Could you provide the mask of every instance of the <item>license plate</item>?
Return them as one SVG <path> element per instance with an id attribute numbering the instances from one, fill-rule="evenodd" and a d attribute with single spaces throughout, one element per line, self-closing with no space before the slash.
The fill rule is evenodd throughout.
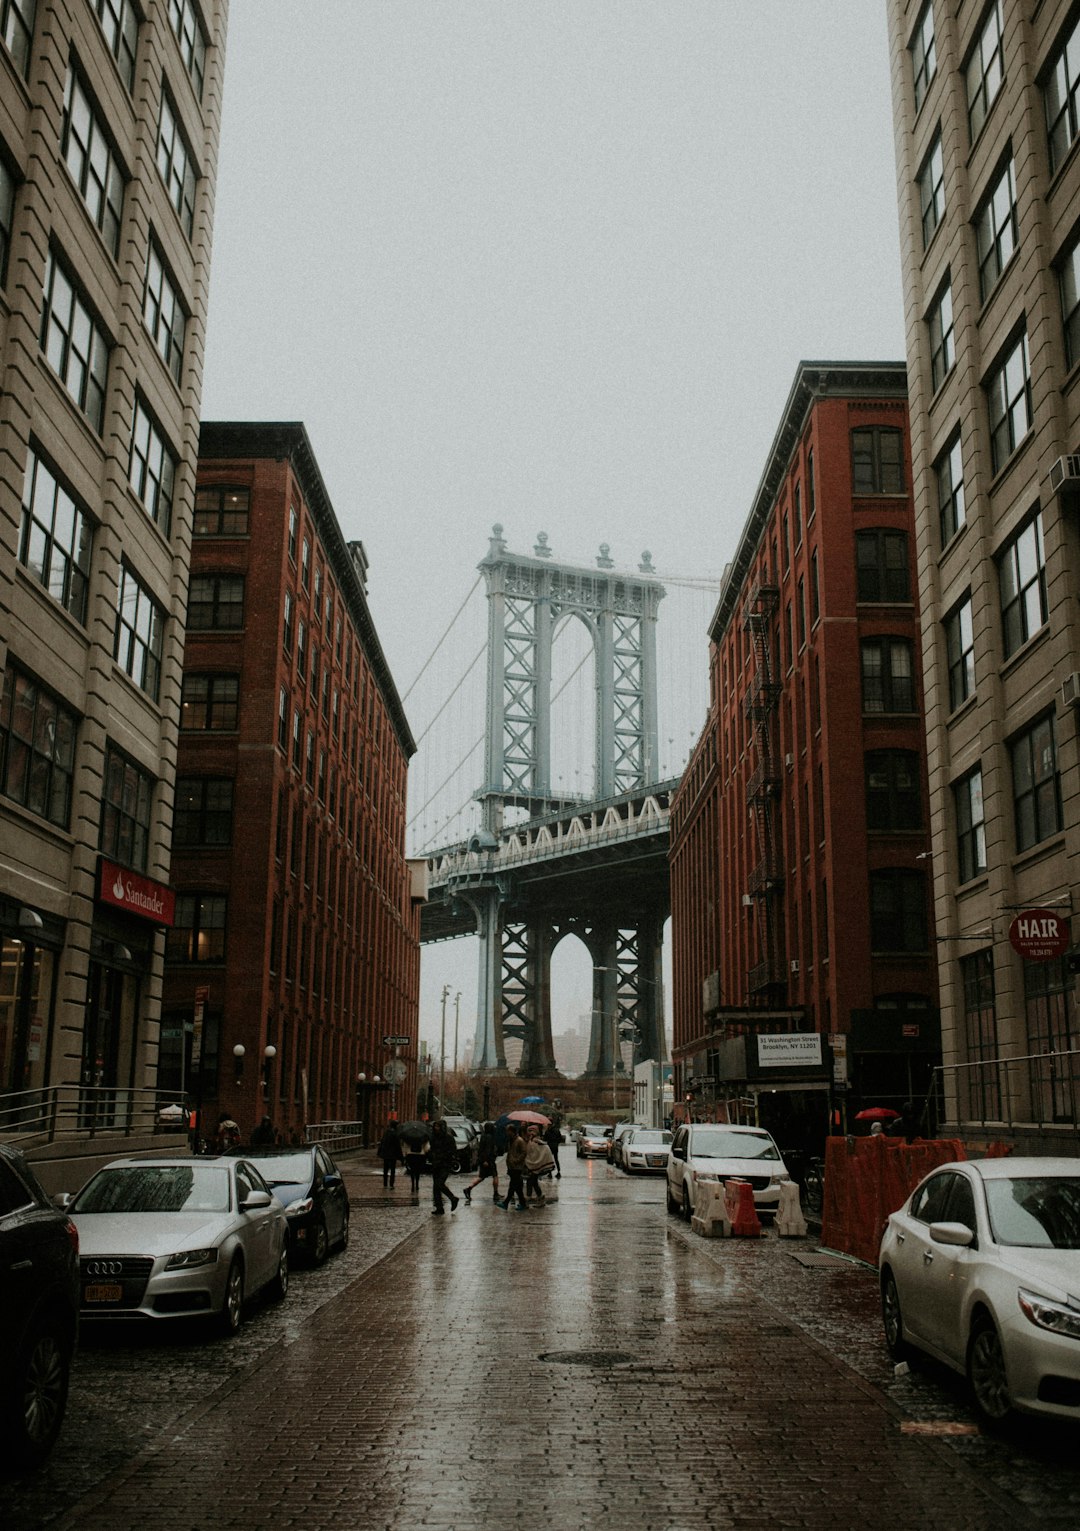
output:
<path id="1" fill-rule="evenodd" d="M 95 1284 L 84 1287 L 84 1302 L 89 1303 L 117 1303 L 121 1301 L 123 1294 L 123 1287 L 118 1284 Z"/>
<path id="2" fill-rule="evenodd" d="M 666 1157 L 656 1156 L 650 1156 L 648 1162 L 651 1167 L 666 1167 L 667 1162 Z"/>

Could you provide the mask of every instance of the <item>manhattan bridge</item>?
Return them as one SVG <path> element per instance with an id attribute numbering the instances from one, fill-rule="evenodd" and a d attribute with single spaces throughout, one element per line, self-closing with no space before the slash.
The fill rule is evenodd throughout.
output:
<path id="1" fill-rule="evenodd" d="M 719 595 L 720 579 L 658 575 L 647 551 L 633 569 L 618 568 L 605 543 L 592 565 L 558 562 L 541 531 L 530 554 L 512 553 L 496 524 L 476 581 L 408 691 L 420 749 L 410 772 L 409 854 L 428 860 L 429 894 L 420 925 L 424 944 L 474 935 L 478 944 L 477 1012 L 470 1068 L 485 1075 L 514 1068 L 522 1076 L 539 1079 L 556 1073 L 551 1010 L 551 956 L 564 937 L 577 936 L 588 954 L 592 973 L 591 1023 L 586 1078 L 624 1073 L 622 1040 L 631 1041 L 633 1061 L 666 1060 L 662 942 L 670 907 L 667 858 L 670 801 L 687 755 L 703 724 L 708 702 L 708 624 Z M 663 601 L 676 609 L 667 623 L 660 622 Z"/>

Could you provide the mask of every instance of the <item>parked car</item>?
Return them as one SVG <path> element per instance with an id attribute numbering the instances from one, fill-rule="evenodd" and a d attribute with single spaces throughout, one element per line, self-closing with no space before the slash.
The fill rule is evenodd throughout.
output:
<path id="1" fill-rule="evenodd" d="M 978 1411 L 988 1420 L 999 1424 L 1017 1411 L 1078 1421 L 1080 1413 L 1080 1158 L 992 1158 L 947 1164 L 928 1175 L 887 1223 L 880 1247 L 879 1268 L 883 1323 L 889 1352 L 899 1360 L 910 1347 L 925 1351 L 968 1378 Z"/>
<path id="2" fill-rule="evenodd" d="M 210 1159 L 166 1158 L 116 1160 L 99 1170 L 73 1199 L 63 1199 L 78 1230 L 80 1247 L 81 1311 L 83 1320 L 116 1319 L 160 1321 L 181 1316 L 213 1316 L 228 1335 L 240 1328 L 245 1298 L 265 1287 L 280 1299 L 288 1292 L 288 1226 L 285 1211 L 249 1158 L 222 1156 Z"/>
<path id="3" fill-rule="evenodd" d="M 613 1128 L 608 1130 L 607 1149 L 608 1162 L 616 1165 L 621 1163 L 620 1143 L 623 1137 L 634 1128 L 635 1124 L 631 1121 L 624 1121 L 616 1124 Z"/>
<path id="4" fill-rule="evenodd" d="M 607 1135 L 607 1129 L 601 1125 L 587 1124 L 581 1127 L 576 1145 L 576 1158 L 595 1157 L 606 1157 L 608 1140 Z"/>
<path id="5" fill-rule="evenodd" d="M 273 1147 L 230 1150 L 230 1156 L 243 1158 L 259 1170 L 275 1197 L 284 1207 L 288 1224 L 290 1257 L 305 1258 L 315 1265 L 322 1265 L 333 1247 L 345 1248 L 348 1244 L 350 1211 L 347 1193 L 341 1173 L 327 1150 L 320 1143 L 298 1147 Z"/>
<path id="6" fill-rule="evenodd" d="M 0 1452 L 6 1465 L 18 1470 L 37 1467 L 47 1456 L 59 1434 L 67 1402 L 71 1364 L 76 1341 L 79 1303 L 78 1233 L 71 1219 L 53 1205 L 20 1152 L 0 1145 L 0 1312 L 3 1316 L 4 1341 L 0 1346 Z"/>
<path id="7" fill-rule="evenodd" d="M 636 1127 L 620 1139 L 620 1162 L 625 1173 L 647 1172 L 665 1175 L 673 1133 L 664 1129 Z"/>
<path id="8" fill-rule="evenodd" d="M 666 1168 L 668 1210 L 690 1219 L 695 1211 L 698 1186 L 703 1182 L 721 1182 L 734 1178 L 748 1180 L 752 1186 L 755 1208 L 760 1213 L 774 1214 L 779 1206 L 781 1184 L 791 1178 L 773 1138 L 765 1129 L 731 1124 L 707 1123 L 684 1124 L 675 1131 Z"/>
<path id="9" fill-rule="evenodd" d="M 451 1173 L 470 1173 L 474 1164 L 478 1139 L 465 1119 L 446 1119 L 448 1128 L 454 1139 L 456 1151 L 456 1157 Z"/>

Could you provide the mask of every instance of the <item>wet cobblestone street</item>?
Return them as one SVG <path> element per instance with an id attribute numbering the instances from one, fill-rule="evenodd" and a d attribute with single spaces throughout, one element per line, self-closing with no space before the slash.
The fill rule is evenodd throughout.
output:
<path id="1" fill-rule="evenodd" d="M 570 1154 L 557 1203 L 522 1214 L 496 1210 L 482 1187 L 455 1215 L 433 1220 L 426 1201 L 413 1208 L 400 1184 L 391 1203 L 368 1164 L 349 1170 L 354 1236 L 350 1249 L 317 1272 L 299 1272 L 284 1306 L 256 1306 L 238 1339 L 87 1334 L 63 1434 L 50 1465 L 34 1479 L 0 1488 L 9 1502 L 4 1531 L 57 1527 L 120 1531 L 157 1520 L 178 1531 L 255 1531 L 290 1526 L 481 1531 L 537 1525 L 556 1531 L 696 1531 L 700 1527 L 848 1527 L 880 1521 L 891 1529 L 1075 1525 L 1080 1519 L 1076 1432 L 1033 1423 L 1001 1436 L 919 1434 L 973 1423 L 961 1380 L 928 1365 L 896 1379 L 880 1338 L 875 1273 L 853 1263 L 801 1264 L 813 1240 L 705 1241 L 665 1213 L 662 1179 L 631 1179 Z"/>

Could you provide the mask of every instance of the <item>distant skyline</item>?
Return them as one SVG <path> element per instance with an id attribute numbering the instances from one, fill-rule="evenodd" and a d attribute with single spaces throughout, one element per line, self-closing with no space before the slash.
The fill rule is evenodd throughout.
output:
<path id="1" fill-rule="evenodd" d="M 473 582 L 494 521 L 520 550 L 545 529 L 560 557 L 590 561 L 603 541 L 622 565 L 651 549 L 659 575 L 719 574 L 735 548 L 799 359 L 895 360 L 904 354 L 886 25 L 881 5 L 836 0 L 826 9 L 758 0 L 682 0 L 678 7 L 634 0 L 547 0 L 543 7 L 504 0 L 319 0 L 300 29 L 286 0 L 231 0 L 203 407 L 204 419 L 303 419 L 346 537 L 362 539 L 370 556 L 370 605 L 399 690 L 404 693 Z M 424 950 L 421 1036 L 437 1043 L 441 984 L 462 992 L 462 1022 L 475 1016 L 475 942 Z M 554 969 L 555 1031 L 591 1003 L 584 953 L 557 951 Z M 684 635 L 687 667 L 701 666 L 707 639 L 696 614 Z M 408 708 L 417 735 L 427 719 Z"/>

